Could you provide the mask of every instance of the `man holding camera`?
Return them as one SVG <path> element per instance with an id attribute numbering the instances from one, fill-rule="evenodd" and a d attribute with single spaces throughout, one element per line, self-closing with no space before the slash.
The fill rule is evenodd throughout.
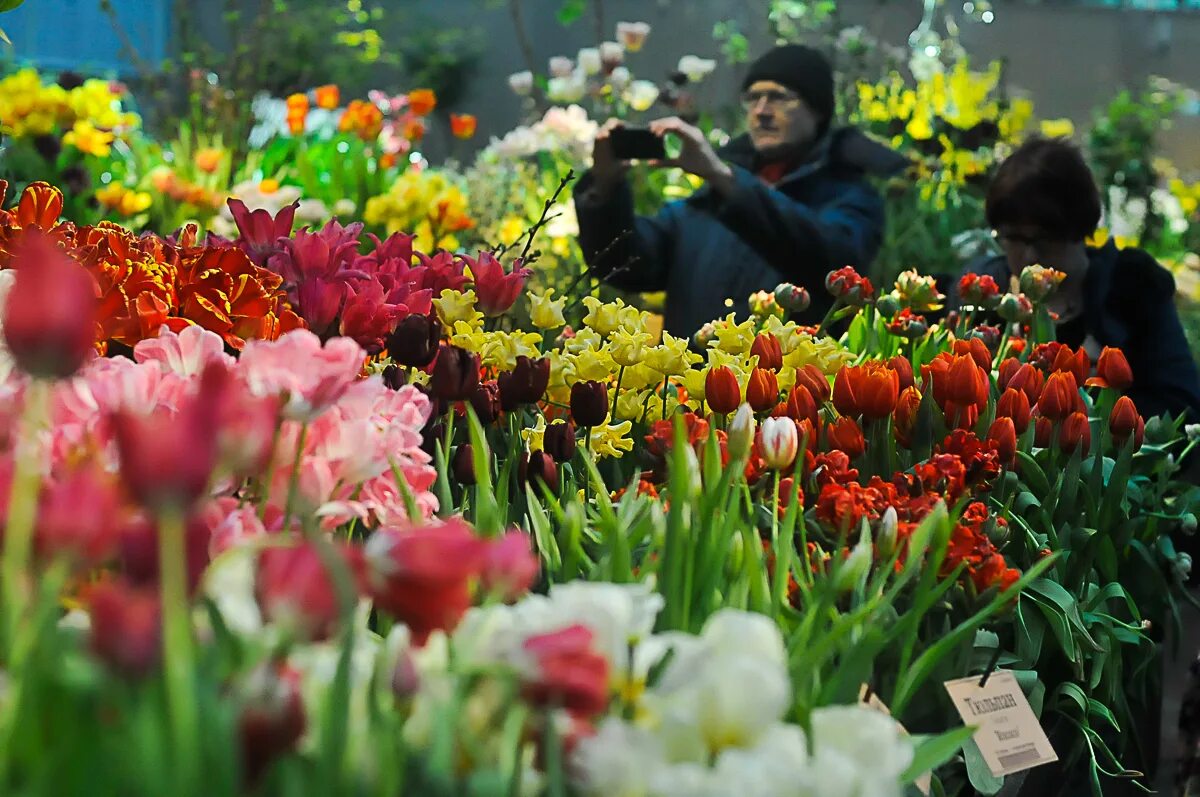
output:
<path id="1" fill-rule="evenodd" d="M 746 112 L 747 133 L 716 152 L 699 129 L 674 116 L 650 122 L 649 132 L 660 139 L 671 133 L 681 144 L 678 157 L 646 160 L 651 167 L 678 167 L 707 183 L 689 198 L 668 204 L 654 217 L 637 217 L 625 175 L 630 167 L 627 129 L 615 118 L 600 128 L 593 147 L 593 168 L 581 178 L 575 192 L 581 246 L 588 263 L 600 278 L 620 289 L 638 292 L 667 291 L 664 328 L 676 336 L 690 336 L 708 321 L 727 315 L 734 306 L 743 314 L 749 294 L 787 281 L 808 288 L 814 304 L 796 320 L 816 324 L 830 305 L 822 282 L 829 271 L 849 264 L 864 270 L 880 244 L 884 221 L 883 201 L 866 180 L 867 173 L 890 174 L 907 164 L 903 157 L 852 129 L 830 130 L 835 102 L 831 64 L 818 51 L 799 45 L 784 45 L 770 51 L 751 64 L 740 99 Z"/>

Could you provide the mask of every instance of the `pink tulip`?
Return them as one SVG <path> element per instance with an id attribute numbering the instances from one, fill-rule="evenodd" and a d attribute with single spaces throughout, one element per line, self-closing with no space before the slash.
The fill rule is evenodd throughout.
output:
<path id="1" fill-rule="evenodd" d="M 225 353 L 223 339 L 214 332 L 192 325 L 177 333 L 164 326 L 156 338 L 148 338 L 138 342 L 133 349 L 134 360 L 139 363 L 152 362 L 161 363 L 164 369 L 184 377 L 198 376 L 210 363 L 218 363 L 232 367 L 235 362 L 233 357 Z"/>
<path id="2" fill-rule="evenodd" d="M 534 673 L 527 679 L 524 690 L 526 698 L 534 704 L 551 707 L 562 707 L 575 716 L 589 717 L 603 712 L 608 704 L 609 667 L 607 659 L 593 649 L 594 633 L 584 625 L 574 625 L 557 631 L 527 638 L 522 645 L 523 649 L 534 661 Z"/>
<path id="3" fill-rule="evenodd" d="M 285 402 L 283 410 L 286 417 L 301 421 L 313 419 L 339 399 L 357 379 L 366 355 L 358 344 L 347 338 L 334 338 L 323 346 L 316 335 L 307 330 L 294 330 L 275 341 L 249 340 L 240 359 L 240 368 L 252 392 L 260 396 L 283 396 Z"/>
<path id="4" fill-rule="evenodd" d="M 285 238 L 291 234 L 295 213 L 299 205 L 298 201 L 281 209 L 274 218 L 266 209 L 249 210 L 240 199 L 231 198 L 226 202 L 241 236 L 236 243 L 257 266 L 264 267 L 270 258 L 282 250 L 278 243 L 280 238 Z"/>
<path id="5" fill-rule="evenodd" d="M 130 676 L 144 676 L 156 667 L 159 661 L 161 648 L 161 617 L 159 597 L 156 590 L 135 587 L 122 580 L 100 581 L 88 590 L 85 599 L 90 617 L 90 645 L 93 653 L 113 669 Z"/>
<path id="6" fill-rule="evenodd" d="M 302 641 L 320 641 L 330 638 L 339 617 L 339 602 L 333 578 L 314 545 L 309 542 L 291 547 L 270 547 L 262 551 L 258 557 L 255 594 L 264 618 L 282 627 L 287 634 Z M 352 572 L 357 568 L 359 549 L 339 545 L 336 549 Z"/>
<path id="7" fill-rule="evenodd" d="M 470 271 L 474 284 L 478 306 L 485 316 L 492 317 L 501 315 L 510 309 L 518 298 L 526 280 L 532 273 L 531 269 L 516 266 L 511 272 L 506 273 L 502 264 L 494 255 L 486 251 L 481 251 L 477 259 L 472 259 L 466 256 L 460 256 Z"/>
<path id="8" fill-rule="evenodd" d="M 497 593 L 506 601 L 513 601 L 526 593 L 536 580 L 540 567 L 539 559 L 532 550 L 529 534 L 514 528 L 490 543 L 486 553 L 481 579 L 484 588 Z"/>

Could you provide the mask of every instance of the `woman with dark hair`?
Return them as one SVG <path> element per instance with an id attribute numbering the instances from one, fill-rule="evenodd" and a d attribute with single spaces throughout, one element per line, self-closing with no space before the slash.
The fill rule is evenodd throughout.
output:
<path id="1" fill-rule="evenodd" d="M 1187 412 L 1192 420 L 1200 420 L 1200 378 L 1174 305 L 1175 284 L 1172 275 L 1147 253 L 1137 248 L 1118 249 L 1111 241 L 1098 248 L 1085 245 L 1101 219 L 1101 202 L 1094 179 L 1079 150 L 1065 140 L 1036 138 L 1026 142 L 1000 165 L 986 196 L 986 215 L 1004 254 L 969 266 L 965 271 L 991 275 L 1003 289 L 1028 265 L 1038 264 L 1065 272 L 1066 278 L 1047 304 L 1057 316 L 1057 339 L 1073 347 L 1083 346 L 1094 362 L 1103 346 L 1120 347 L 1131 367 L 1135 383 L 1128 392 L 1144 416 Z"/>

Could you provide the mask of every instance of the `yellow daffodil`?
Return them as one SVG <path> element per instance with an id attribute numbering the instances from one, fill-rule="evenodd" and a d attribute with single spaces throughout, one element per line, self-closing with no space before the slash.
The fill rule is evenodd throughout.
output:
<path id="1" fill-rule="evenodd" d="M 644 417 L 647 400 L 653 395 L 653 391 L 645 390 L 638 391 L 632 390 L 626 390 L 622 385 L 622 390 L 616 398 L 616 417 L 623 419 L 640 421 Z"/>
<path id="2" fill-rule="evenodd" d="M 563 351 L 574 354 L 590 349 L 599 349 L 604 347 L 604 339 L 602 335 L 593 329 L 586 327 L 582 327 L 571 337 L 563 339 Z"/>
<path id="3" fill-rule="evenodd" d="M 633 332 L 622 326 L 610 336 L 610 350 L 614 361 L 619 365 L 628 367 L 639 364 L 645 357 L 652 336 L 647 332 Z"/>
<path id="4" fill-rule="evenodd" d="M 583 299 L 583 303 L 589 311 L 583 320 L 584 324 L 605 336 L 609 336 L 619 328 L 626 327 L 630 332 L 644 330 L 645 322 L 644 314 L 633 307 L 618 299 L 610 303 L 601 302 L 598 298 L 589 296 Z"/>
<path id="5" fill-rule="evenodd" d="M 565 296 L 557 300 L 550 298 L 554 292 L 554 288 L 548 288 L 543 294 L 529 293 L 531 321 L 535 327 L 546 330 L 559 328 L 565 324 L 563 312 L 567 300 Z"/>
<path id="6" fill-rule="evenodd" d="M 631 390 L 640 390 L 647 387 L 660 387 L 664 379 L 660 372 L 642 362 L 626 368 L 621 381 L 622 387 Z"/>
<path id="7" fill-rule="evenodd" d="M 524 219 L 514 216 L 509 216 L 502 221 L 497 232 L 500 241 L 507 244 L 511 244 L 517 241 L 524 233 L 529 225 Z"/>
<path id="8" fill-rule="evenodd" d="M 845 349 L 838 343 L 828 338 L 823 338 L 815 340 L 805 335 L 803 340 L 788 354 L 784 356 L 784 362 L 785 368 L 797 368 L 807 364 L 816 364 L 826 375 L 834 375 L 843 364 L 851 362 L 855 359 L 855 355 Z"/>
<path id="9" fill-rule="evenodd" d="M 520 433 L 521 437 L 525 441 L 527 449 L 531 451 L 539 451 L 544 449 L 544 435 L 546 428 L 546 422 L 544 417 L 538 414 L 534 427 L 522 429 Z"/>
<path id="10" fill-rule="evenodd" d="M 740 324 L 736 323 L 735 315 L 731 313 L 728 317 L 714 326 L 714 339 L 709 345 L 727 353 L 736 354 L 749 352 L 756 333 L 753 320 L 748 319 Z"/>
<path id="11" fill-rule="evenodd" d="M 617 367 L 608 351 L 600 349 L 587 349 L 574 355 L 574 367 L 575 375 L 578 381 L 606 381 L 616 372 Z"/>
<path id="12" fill-rule="evenodd" d="M 645 359 L 645 364 L 665 376 L 682 375 L 694 364 L 701 361 L 701 357 L 688 349 L 688 339 L 675 337 L 664 331 L 661 344 L 649 350 Z"/>
<path id="13" fill-rule="evenodd" d="M 462 292 L 445 288 L 438 299 L 434 299 L 433 303 L 443 324 L 453 325 L 459 322 L 465 322 L 473 326 L 483 317 L 482 313 L 475 309 L 476 295 L 473 290 Z"/>
<path id="14" fill-rule="evenodd" d="M 484 343 L 478 350 L 482 364 L 502 370 L 508 370 L 516 367 L 516 358 L 523 355 L 534 359 L 541 357 L 540 346 L 542 339 L 540 333 L 516 331 L 512 332 L 495 331 L 484 333 Z"/>
<path id="15" fill-rule="evenodd" d="M 1040 127 L 1042 136 L 1049 138 L 1068 138 L 1074 135 L 1074 127 L 1073 122 L 1069 119 L 1062 118 L 1050 120 L 1041 120 Z"/>
<path id="16" fill-rule="evenodd" d="M 116 137 L 112 132 L 98 129 L 89 120 L 79 120 L 63 137 L 63 144 L 74 147 L 83 153 L 99 157 L 107 157 L 111 151 L 111 144 Z"/>
<path id="17" fill-rule="evenodd" d="M 619 458 L 633 449 L 633 440 L 627 437 L 632 427 L 632 421 L 625 420 L 613 425 L 606 424 L 590 428 L 589 434 L 591 450 L 595 456 Z"/>
<path id="18" fill-rule="evenodd" d="M 689 403 L 696 407 L 705 397 L 705 382 L 706 370 L 692 369 L 683 375 L 683 385 L 688 395 Z"/>

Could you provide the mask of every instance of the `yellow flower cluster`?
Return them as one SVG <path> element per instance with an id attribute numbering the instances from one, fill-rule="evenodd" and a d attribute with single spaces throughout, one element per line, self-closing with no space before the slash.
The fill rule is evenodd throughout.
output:
<path id="1" fill-rule="evenodd" d="M 1168 188 L 1170 192 L 1179 202 L 1184 215 L 1190 217 L 1194 215 L 1200 207 L 1200 182 L 1189 184 L 1177 177 L 1173 177 L 1168 183 Z"/>
<path id="2" fill-rule="evenodd" d="M 95 197 L 102 207 L 113 210 L 120 216 L 129 217 L 146 210 L 152 205 L 152 198 L 149 193 L 130 189 L 118 183 L 114 182 L 96 191 Z"/>
<path id="3" fill-rule="evenodd" d="M 88 79 L 82 85 L 68 90 L 56 84 L 44 84 L 36 69 L 26 68 L 0 79 L 0 130 L 16 139 L 49 134 L 59 130 L 68 130 L 63 142 L 89 153 L 107 155 L 113 132 L 139 127 L 141 121 L 137 114 L 122 110 L 121 97 L 106 80 Z"/>
<path id="4" fill-rule="evenodd" d="M 442 171 L 427 169 L 410 169 L 400 175 L 385 194 L 368 199 L 364 212 L 366 223 L 384 226 L 388 233 L 401 232 L 415 234 L 414 247 L 420 251 L 431 252 L 437 248 L 456 249 L 460 244 L 455 234 L 474 227 L 474 222 L 468 213 L 467 197 L 463 190 Z"/>

